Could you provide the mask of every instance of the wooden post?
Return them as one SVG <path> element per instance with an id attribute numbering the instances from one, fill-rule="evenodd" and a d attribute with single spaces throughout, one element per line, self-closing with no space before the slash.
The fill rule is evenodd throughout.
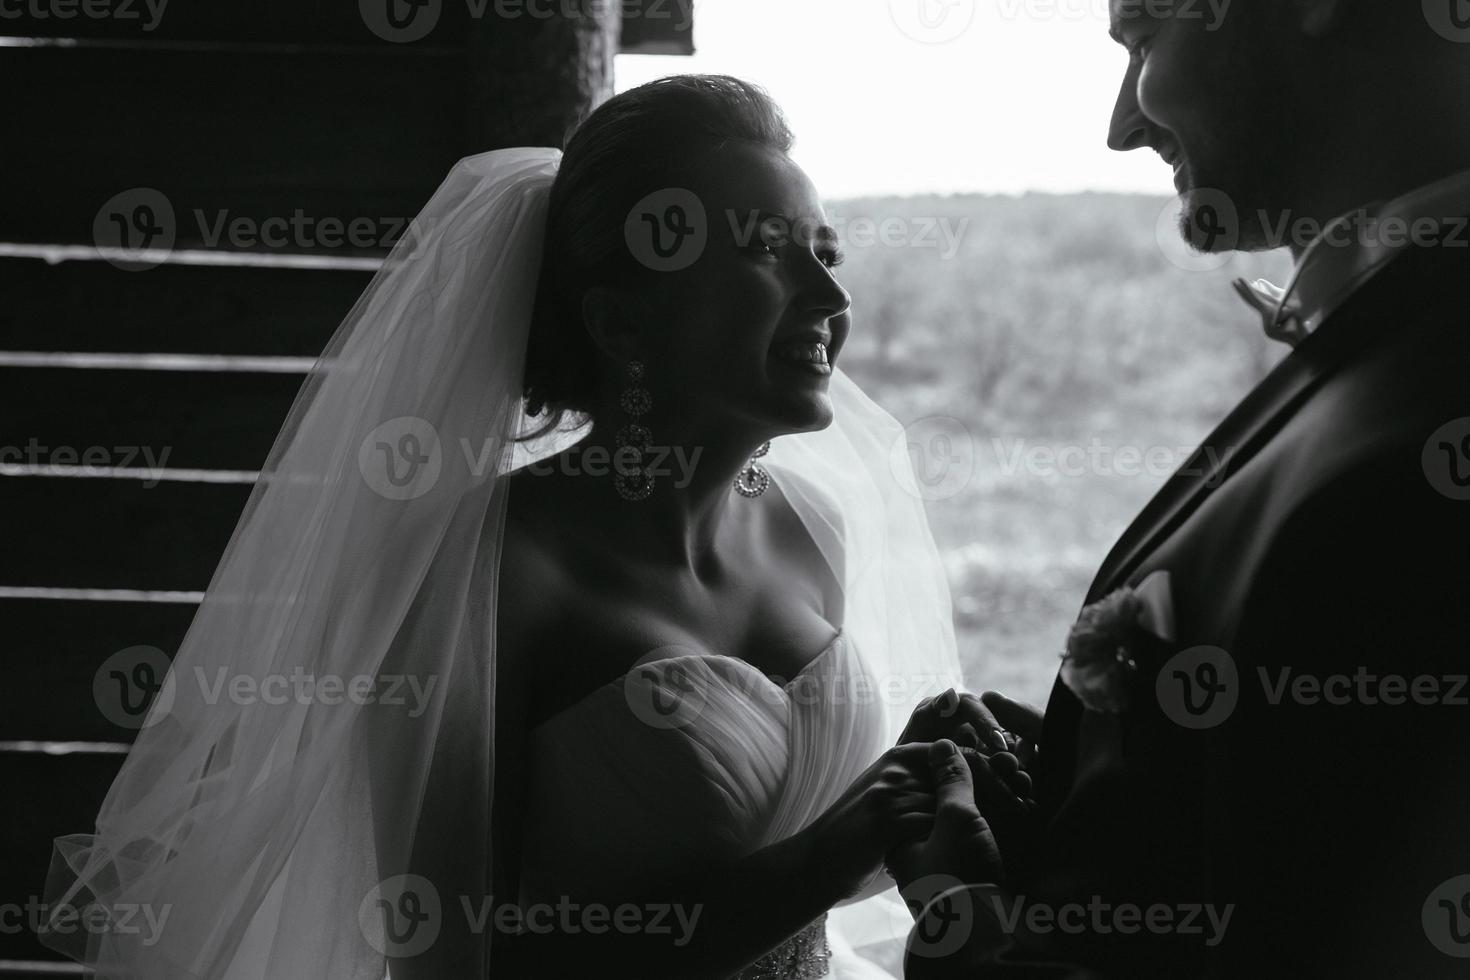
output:
<path id="1" fill-rule="evenodd" d="M 477 151 L 516 146 L 563 146 L 568 131 L 613 92 L 614 57 L 618 51 L 621 19 L 619 5 L 602 0 L 565 0 L 552 4 L 507 5 L 498 15 L 494 4 L 487 4 L 484 16 L 474 21 L 471 37 L 470 71 L 471 79 L 466 143 Z"/>

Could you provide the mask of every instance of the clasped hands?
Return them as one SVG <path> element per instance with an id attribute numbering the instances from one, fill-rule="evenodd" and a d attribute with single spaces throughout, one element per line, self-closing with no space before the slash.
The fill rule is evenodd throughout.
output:
<path id="1" fill-rule="evenodd" d="M 991 691 L 981 696 L 951 690 L 918 705 L 899 739 L 899 745 L 929 743 L 929 751 L 921 757 L 907 756 L 918 766 L 913 775 L 933 788 L 934 819 L 927 835 L 897 842 L 887 853 L 884 863 L 914 912 L 948 885 L 989 883 L 1007 885 L 1007 863 L 1014 865 L 1029 846 L 1034 830 L 1031 770 L 1038 759 L 1042 713 Z"/>

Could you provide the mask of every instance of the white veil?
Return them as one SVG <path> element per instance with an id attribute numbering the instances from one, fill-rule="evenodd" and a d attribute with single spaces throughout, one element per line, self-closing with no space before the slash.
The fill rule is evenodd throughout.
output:
<path id="1" fill-rule="evenodd" d="M 462 909 L 492 895 L 490 809 L 494 770 L 495 599 L 504 514 L 503 475 L 524 461 L 523 365 L 542 252 L 546 207 L 560 151 L 522 147 L 469 157 L 456 165 L 340 326 L 297 397 L 170 671 L 89 834 L 58 838 L 46 891 L 49 919 L 42 941 L 91 967 L 100 980 L 274 980 L 287 977 L 380 980 L 394 957 L 414 957 L 430 977 L 488 976 L 490 933 Z M 944 578 L 906 453 L 893 451 L 902 429 L 838 372 L 831 386 L 837 423 L 825 432 L 779 439 L 769 458 L 771 469 L 847 587 L 847 625 L 878 678 L 894 678 L 886 696 L 894 738 L 917 700 L 961 683 Z"/>

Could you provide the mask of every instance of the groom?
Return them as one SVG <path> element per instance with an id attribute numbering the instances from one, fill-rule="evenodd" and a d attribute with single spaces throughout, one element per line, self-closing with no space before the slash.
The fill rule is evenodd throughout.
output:
<path id="1" fill-rule="evenodd" d="M 1175 168 L 1185 236 L 1204 250 L 1291 248 L 1298 262 L 1292 285 L 1238 284 L 1267 331 L 1295 349 L 1208 437 L 1205 449 L 1166 484 L 1108 555 L 1087 597 L 1089 633 L 1074 630 L 1073 657 L 1042 716 L 995 695 L 984 698 L 1000 726 L 1033 743 L 1034 805 L 1005 794 L 1013 761 L 934 743 L 942 816 L 928 841 L 890 856 L 890 867 L 919 913 L 906 965 L 908 977 L 1470 977 L 1470 482 L 1470 10 L 1462 0 L 1237 0 L 1218 24 L 1187 2 L 1111 0 L 1112 34 L 1130 53 L 1108 140 L 1114 150 L 1152 149 Z"/>

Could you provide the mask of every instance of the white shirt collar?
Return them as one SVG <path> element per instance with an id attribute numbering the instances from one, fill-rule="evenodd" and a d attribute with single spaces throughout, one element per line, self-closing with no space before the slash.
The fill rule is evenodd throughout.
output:
<path id="1" fill-rule="evenodd" d="M 1268 335 L 1294 346 L 1347 301 L 1358 289 L 1408 245 L 1439 239 L 1442 234 L 1456 235 L 1459 247 L 1470 247 L 1470 235 L 1462 223 L 1458 228 L 1448 227 L 1454 219 L 1470 216 L 1470 169 L 1426 185 L 1386 203 L 1378 202 L 1351 210 L 1335 219 L 1308 246 L 1297 261 L 1291 285 L 1283 289 L 1261 279 L 1251 283 L 1239 278 L 1234 284 L 1238 293 L 1261 314 Z"/>

